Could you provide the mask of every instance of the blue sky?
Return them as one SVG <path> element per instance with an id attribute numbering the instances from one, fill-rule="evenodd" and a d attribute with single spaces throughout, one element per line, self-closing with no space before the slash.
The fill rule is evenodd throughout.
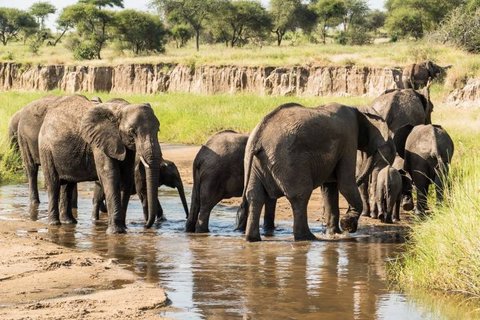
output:
<path id="1" fill-rule="evenodd" d="M 8 0 L 0 0 L 0 7 L 14 7 L 22 9 L 27 9 L 35 2 L 40 1 L 38 0 L 14 0 L 13 2 Z M 148 6 L 149 0 L 124 0 L 124 4 L 125 8 L 133 8 L 146 11 L 151 10 Z M 75 3 L 79 0 L 41 0 L 42 1 L 48 1 L 56 6 L 59 12 L 61 8 Z M 376 9 L 383 9 L 383 7 L 385 0 L 368 0 L 369 4 L 371 8 Z M 51 16 L 46 24 L 53 28 L 56 16 Z M 260 0 L 267 7 L 269 1 L 267 0 Z"/>

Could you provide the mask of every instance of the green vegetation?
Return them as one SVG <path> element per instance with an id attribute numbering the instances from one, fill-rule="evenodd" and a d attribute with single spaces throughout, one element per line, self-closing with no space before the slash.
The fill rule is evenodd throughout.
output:
<path id="1" fill-rule="evenodd" d="M 390 274 L 406 291 L 418 289 L 427 291 L 431 290 L 470 296 L 476 299 L 480 298 L 480 230 L 479 226 L 480 196 L 480 145 L 478 138 L 480 134 L 480 109 L 464 110 L 457 109 L 453 112 L 447 108 L 442 108 L 434 112 L 434 121 L 441 124 L 448 130 L 454 140 L 456 148 L 451 169 L 450 180 L 450 186 L 446 191 L 446 200 L 443 206 L 436 207 L 431 205 L 432 213 L 423 221 L 419 221 L 413 225 L 405 254 L 391 266 Z"/>

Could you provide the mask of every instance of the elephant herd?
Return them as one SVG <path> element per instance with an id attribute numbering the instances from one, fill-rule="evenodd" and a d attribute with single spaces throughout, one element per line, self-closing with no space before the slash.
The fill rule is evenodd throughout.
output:
<path id="1" fill-rule="evenodd" d="M 413 210 L 412 183 L 417 192 L 416 213 L 423 214 L 427 208 L 428 186 L 433 183 L 437 186 L 437 201 L 442 201 L 444 184 L 453 153 L 453 141 L 441 126 L 431 124 L 432 105 L 428 85 L 423 90 L 407 89 L 387 90 L 367 107 L 357 108 L 334 103 L 312 108 L 293 103 L 281 105 L 265 116 L 249 135 L 228 130 L 216 133 L 201 147 L 193 162 L 193 184 L 190 211 L 187 206 L 182 182 L 174 162 L 163 159 L 158 137 L 160 124 L 149 104 L 132 104 L 122 99 L 115 99 L 102 103 L 99 98 L 88 99 L 80 95 L 42 98 L 27 105 L 12 117 L 9 128 L 10 139 L 20 152 L 29 183 L 31 207 L 39 204 L 37 181 L 39 165 L 43 168 L 48 196 L 48 216 L 50 224 L 77 223 L 72 210 L 76 205 L 76 183 L 95 180 L 92 218 L 99 219 L 99 211 L 108 211 L 108 233 L 126 233 L 126 215 L 130 195 L 137 193 L 142 204 L 146 228 L 150 227 L 164 215 L 158 197 L 158 186 L 165 185 L 178 189 L 187 218 L 185 229 L 189 232 L 208 232 L 209 218 L 212 209 L 222 198 L 243 197 L 237 213 L 237 229 L 244 231 L 247 241 L 260 241 L 260 215 L 264 211 L 263 228 L 266 234 L 274 233 L 276 200 L 285 196 L 293 211 L 293 231 L 295 240 L 315 240 L 308 224 L 307 206 L 313 190 L 319 187 L 323 200 L 323 210 L 327 217 L 327 233 L 356 232 L 360 216 L 378 218 L 387 223 L 400 220 L 399 210 L 402 203 L 404 210 Z M 349 209 L 340 220 L 339 193 L 348 201 Z"/>

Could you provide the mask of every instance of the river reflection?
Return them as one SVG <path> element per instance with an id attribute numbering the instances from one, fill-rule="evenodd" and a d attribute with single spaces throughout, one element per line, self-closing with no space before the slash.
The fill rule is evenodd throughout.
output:
<path id="1" fill-rule="evenodd" d="M 219 205 L 211 216 L 211 235 L 184 234 L 184 213 L 176 191 L 162 188 L 160 196 L 168 220 L 151 230 L 144 230 L 141 206 L 135 198 L 131 201 L 128 216 L 128 235 L 105 236 L 106 218 L 94 224 L 90 219 L 92 184 L 81 184 L 78 214 L 78 226 L 51 227 L 46 225 L 46 194 L 41 192 L 41 204 L 36 212 L 29 212 L 26 185 L 0 187 L 0 219 L 33 218 L 45 223 L 45 227 L 35 230 L 18 230 L 19 234 L 26 232 L 38 232 L 60 245 L 95 251 L 108 258 L 114 259 L 136 273 L 144 281 L 156 283 L 164 287 L 173 304 L 160 312 L 161 316 L 178 319 L 420 319 L 436 319 L 449 317 L 437 313 L 435 309 L 417 304 L 404 295 L 388 288 L 385 269 L 385 261 L 399 251 L 401 246 L 390 238 L 382 241 L 362 236 L 340 241 L 294 242 L 292 236 L 291 221 L 279 221 L 280 230 L 273 236 L 260 243 L 247 243 L 239 233 L 233 231 L 235 208 Z M 323 231 L 323 225 L 312 223 L 313 232 L 319 233 Z"/>

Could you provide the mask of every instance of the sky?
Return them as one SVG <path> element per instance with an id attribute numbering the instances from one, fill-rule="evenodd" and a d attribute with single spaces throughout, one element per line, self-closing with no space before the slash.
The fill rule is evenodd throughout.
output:
<path id="1" fill-rule="evenodd" d="M 21 9 L 27 9 L 35 2 L 40 1 L 38 0 L 14 0 L 13 2 L 10 0 L 0 0 L 0 7 L 13 7 Z M 124 0 L 124 7 L 147 11 L 151 11 L 148 5 L 151 0 Z M 47 1 L 55 5 L 57 9 L 57 14 L 64 7 L 78 2 L 78 0 L 41 0 L 42 1 Z M 383 9 L 384 4 L 385 0 L 368 0 L 369 6 L 373 9 Z M 58 15 L 53 15 L 49 17 L 47 22 L 47 26 L 53 28 L 55 24 L 55 21 Z M 264 6 L 268 6 L 269 0 L 260 0 Z"/>

